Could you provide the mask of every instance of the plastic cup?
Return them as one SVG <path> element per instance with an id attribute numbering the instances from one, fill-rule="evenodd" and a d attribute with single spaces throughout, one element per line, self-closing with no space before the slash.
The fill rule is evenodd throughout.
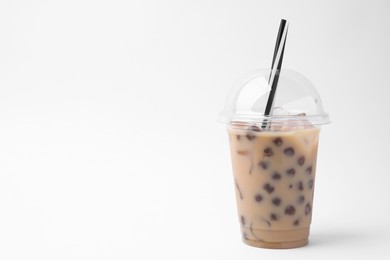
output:
<path id="1" fill-rule="evenodd" d="M 269 116 L 263 116 L 270 88 L 268 81 L 271 70 L 257 70 L 246 75 L 232 88 L 227 97 L 224 110 L 220 113 L 218 121 L 226 124 L 229 138 L 239 222 L 241 227 L 242 238 L 245 243 L 252 246 L 266 248 L 293 248 L 307 245 L 313 211 L 313 201 L 318 145 L 320 126 L 329 122 L 329 118 L 323 109 L 321 100 L 312 83 L 299 73 L 289 70 L 281 70 L 274 102 L 273 114 Z"/>

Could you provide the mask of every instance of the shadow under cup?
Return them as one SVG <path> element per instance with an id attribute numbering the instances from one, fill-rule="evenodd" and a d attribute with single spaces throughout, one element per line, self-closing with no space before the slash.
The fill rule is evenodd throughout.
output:
<path id="1" fill-rule="evenodd" d="M 279 131 L 261 131 L 257 126 L 247 127 L 238 126 L 230 124 L 228 129 L 237 205 L 239 219 L 241 227 L 243 241 L 248 245 L 266 248 L 292 248 L 304 246 L 308 243 L 308 239 L 312 214 L 317 153 L 320 128 L 315 126 L 299 129 Z"/>

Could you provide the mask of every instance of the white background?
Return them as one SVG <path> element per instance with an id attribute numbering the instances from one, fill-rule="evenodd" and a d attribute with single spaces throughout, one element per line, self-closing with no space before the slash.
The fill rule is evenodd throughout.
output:
<path id="1" fill-rule="evenodd" d="M 0 259 L 310 259 L 370 259 L 389 259 L 390 253 L 390 196 L 389 135 L 390 87 L 388 81 L 390 61 L 390 1 L 214 1 L 152 1 L 95 1 L 79 0 L 57 1 L 22 1 L 0 0 Z M 241 243 L 234 198 L 234 189 L 225 127 L 216 122 L 216 116 L 223 106 L 225 95 L 236 79 L 247 71 L 270 66 L 276 35 L 281 17 L 290 21 L 283 66 L 303 73 L 316 85 L 333 123 L 322 128 L 319 152 L 313 222 L 309 246 L 292 250 L 269 250 L 250 247 Z"/>

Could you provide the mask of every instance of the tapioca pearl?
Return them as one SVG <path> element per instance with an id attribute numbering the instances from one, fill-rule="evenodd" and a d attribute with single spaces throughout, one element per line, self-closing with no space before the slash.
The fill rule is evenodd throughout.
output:
<path id="1" fill-rule="evenodd" d="M 312 166 L 308 166 L 306 169 L 306 173 L 310 175 L 312 174 Z"/>
<path id="2" fill-rule="evenodd" d="M 291 183 L 289 186 L 289 189 L 292 189 L 293 185 Z"/>
<path id="3" fill-rule="evenodd" d="M 289 148 L 284 149 L 284 154 L 287 156 L 293 156 L 295 154 L 295 150 L 291 147 L 287 147 Z"/>
<path id="4" fill-rule="evenodd" d="M 295 207 L 291 205 L 287 205 L 289 206 L 286 206 L 285 210 L 285 214 L 288 215 L 294 215 L 296 211 Z"/>
<path id="5" fill-rule="evenodd" d="M 298 190 L 303 191 L 304 190 L 304 186 L 302 181 L 299 181 L 297 184 L 297 186 Z"/>
<path id="6" fill-rule="evenodd" d="M 293 223 L 294 226 L 298 226 L 300 222 L 299 219 L 296 219 Z"/>
<path id="7" fill-rule="evenodd" d="M 248 155 L 249 153 L 249 151 L 245 150 L 237 150 L 237 153 L 240 155 Z"/>
<path id="8" fill-rule="evenodd" d="M 267 183 L 265 185 L 264 183 L 263 189 L 265 190 L 270 194 L 275 190 L 274 186 L 270 185 L 272 184 Z"/>
<path id="9" fill-rule="evenodd" d="M 299 166 L 303 166 L 305 162 L 305 157 L 304 156 L 300 156 L 298 159 L 298 161 L 297 161 Z"/>
<path id="10" fill-rule="evenodd" d="M 248 133 L 247 135 L 246 133 L 246 138 L 250 141 L 251 141 L 256 138 L 256 136 L 250 133 Z"/>
<path id="11" fill-rule="evenodd" d="M 305 197 L 302 195 L 300 195 L 297 200 L 298 205 L 299 204 L 301 204 L 305 201 Z"/>
<path id="12" fill-rule="evenodd" d="M 275 221 L 279 220 L 279 216 L 277 214 L 273 213 L 270 214 L 270 219 L 274 221 Z"/>
<path id="13" fill-rule="evenodd" d="M 261 161 L 258 163 L 259 167 L 260 167 L 265 170 L 268 168 L 270 163 L 266 161 Z"/>
<path id="14" fill-rule="evenodd" d="M 272 175 L 272 179 L 275 180 L 280 180 L 281 178 L 281 174 L 277 172 L 274 172 Z"/>
<path id="15" fill-rule="evenodd" d="M 283 142 L 282 138 L 278 137 L 274 139 L 273 142 L 276 146 L 280 147 L 283 143 Z"/>
<path id="16" fill-rule="evenodd" d="M 247 127 L 247 130 L 257 132 L 261 132 L 261 129 L 255 125 L 251 125 L 248 129 Z"/>
<path id="17" fill-rule="evenodd" d="M 240 220 L 242 225 L 244 226 L 246 222 L 246 221 L 245 217 L 241 215 Z"/>
<path id="18" fill-rule="evenodd" d="M 240 135 L 236 135 L 236 139 L 239 140 L 240 140 L 241 136 Z"/>
<path id="19" fill-rule="evenodd" d="M 287 170 L 286 173 L 288 176 L 294 176 L 296 172 L 297 171 L 293 168 L 291 168 Z"/>
<path id="20" fill-rule="evenodd" d="M 248 128 L 247 129 L 247 130 L 251 131 L 246 134 L 246 138 L 250 141 L 251 141 L 256 138 L 256 137 L 257 136 L 250 132 L 259 132 L 261 131 L 260 128 L 254 125 L 253 125 Z"/>
<path id="21" fill-rule="evenodd" d="M 276 205 L 274 206 L 279 206 L 281 203 L 281 199 L 277 197 L 272 199 L 272 204 Z"/>
<path id="22" fill-rule="evenodd" d="M 305 206 L 305 215 L 309 215 L 310 214 L 312 210 L 312 207 L 309 201 Z"/>
<path id="23" fill-rule="evenodd" d="M 264 149 L 264 157 L 271 157 L 273 155 L 273 151 L 270 147 L 266 147 L 268 148 Z"/>
<path id="24" fill-rule="evenodd" d="M 256 194 L 254 197 L 255 201 L 257 202 L 261 202 L 263 200 L 263 196 L 260 194 Z"/>
<path id="25" fill-rule="evenodd" d="M 308 182 L 308 188 L 311 189 L 313 188 L 314 184 L 314 180 L 312 179 L 311 178 Z"/>

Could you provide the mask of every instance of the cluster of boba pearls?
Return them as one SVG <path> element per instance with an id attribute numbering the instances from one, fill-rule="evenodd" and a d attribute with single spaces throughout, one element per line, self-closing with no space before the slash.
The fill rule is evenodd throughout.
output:
<path id="1" fill-rule="evenodd" d="M 271 228 L 272 224 L 284 218 L 289 218 L 292 226 L 299 228 L 302 216 L 311 217 L 312 207 L 311 201 L 313 197 L 305 198 L 305 192 L 312 195 L 312 191 L 314 184 L 314 180 L 313 167 L 304 155 L 299 153 L 294 147 L 284 140 L 282 136 L 279 137 L 275 136 L 265 147 L 263 151 L 263 158 L 255 158 L 260 161 L 253 161 L 248 174 L 256 174 L 251 170 L 256 166 L 261 174 L 269 174 L 269 180 L 260 186 L 257 193 L 251 198 L 245 198 L 236 180 L 235 184 L 239 195 L 240 200 L 252 199 L 256 204 L 260 205 L 263 203 L 271 203 L 270 212 L 266 213 L 269 216 L 264 216 L 263 221 Z M 295 161 L 295 166 L 286 168 L 282 171 L 276 171 L 270 167 L 273 162 L 272 159 L 276 154 Z M 277 187 L 283 178 L 287 178 L 288 186 L 286 189 L 290 189 L 292 196 L 298 195 L 294 203 L 288 202 L 285 203 L 282 198 L 278 195 Z M 253 125 L 245 135 L 235 135 L 238 142 L 245 140 L 253 143 L 257 137 L 252 131 L 260 132 L 260 129 Z M 244 227 L 250 225 L 251 230 L 253 224 L 248 221 L 245 216 L 241 215 L 239 220 Z M 237 150 L 237 154 L 244 156 L 249 156 L 248 151 Z"/>

